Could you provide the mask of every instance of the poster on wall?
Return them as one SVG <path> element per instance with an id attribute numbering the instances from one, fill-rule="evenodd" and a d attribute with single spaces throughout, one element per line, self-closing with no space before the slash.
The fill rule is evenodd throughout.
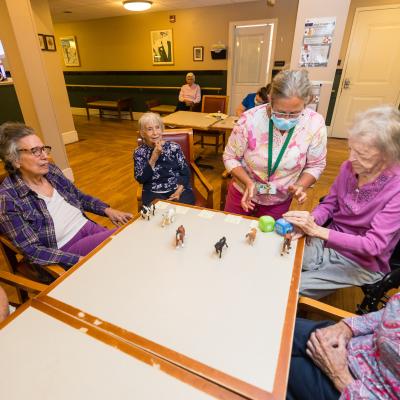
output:
<path id="1" fill-rule="evenodd" d="M 153 65 L 170 65 L 174 64 L 173 51 L 173 44 L 172 29 L 166 29 L 168 30 L 151 31 L 151 37 L 152 55 Z"/>
<path id="2" fill-rule="evenodd" d="M 60 38 L 62 53 L 65 65 L 66 66 L 68 67 L 73 66 L 80 66 L 80 63 L 78 51 L 76 40 L 74 36 L 70 36 L 66 37 Z"/>
<path id="3" fill-rule="evenodd" d="M 323 17 L 319 18 L 313 18 L 305 20 L 304 32 L 300 55 L 299 67 L 326 67 L 328 63 L 336 22 L 336 17 Z"/>

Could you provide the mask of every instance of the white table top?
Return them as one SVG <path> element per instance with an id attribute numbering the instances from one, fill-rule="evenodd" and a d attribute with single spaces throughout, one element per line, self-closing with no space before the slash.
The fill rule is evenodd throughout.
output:
<path id="1" fill-rule="evenodd" d="M 253 247 L 246 242 L 245 235 L 254 224 L 251 220 L 215 212 L 176 205 L 177 214 L 175 222 L 165 228 L 161 228 L 161 215 L 164 207 L 170 207 L 169 203 L 161 202 L 157 206 L 156 214 L 150 221 L 139 219 L 126 228 L 70 276 L 49 292 L 49 296 L 178 352 L 241 380 L 267 391 L 272 391 L 276 369 L 296 247 L 295 242 L 290 255 L 280 256 L 281 237 L 274 233 L 259 232 Z M 186 230 L 185 248 L 175 249 L 175 230 L 182 223 Z M 222 236 L 226 236 L 229 249 L 224 249 L 221 260 L 215 253 L 214 245 Z"/>
<path id="2" fill-rule="evenodd" d="M 200 400 L 211 399 L 212 397 L 170 376 L 159 369 L 156 364 L 150 366 L 124 353 L 89 336 L 83 332 L 53 318 L 31 306 L 0 331 L 0 386 L 1 400 L 19 400 L 23 399 L 36 400 L 79 400 L 94 399 L 99 400 L 122 399 L 135 399 L 158 400 L 163 399 Z"/>

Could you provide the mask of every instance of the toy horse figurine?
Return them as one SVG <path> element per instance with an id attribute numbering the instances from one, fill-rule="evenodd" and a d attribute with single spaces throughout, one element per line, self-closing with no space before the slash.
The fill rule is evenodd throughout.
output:
<path id="1" fill-rule="evenodd" d="M 185 229 L 183 225 L 180 225 L 177 230 L 176 233 L 176 248 L 180 247 L 184 247 Z"/>
<path id="2" fill-rule="evenodd" d="M 253 245 L 254 242 L 256 238 L 257 230 L 256 228 L 251 228 L 249 232 L 246 234 L 246 238 L 248 239 L 249 244 Z"/>
<path id="3" fill-rule="evenodd" d="M 219 258 L 221 258 L 222 254 L 222 250 L 224 246 L 228 247 L 227 243 L 226 242 L 226 237 L 222 237 L 215 245 L 215 249 L 217 254 L 219 254 Z"/>
<path id="4" fill-rule="evenodd" d="M 285 253 L 288 254 L 289 254 L 291 247 L 292 234 L 291 233 L 287 233 L 284 235 L 284 239 L 282 245 L 281 251 L 281 255 L 282 257 Z"/>
<path id="5" fill-rule="evenodd" d="M 168 225 L 172 223 L 173 223 L 175 216 L 175 209 L 173 208 L 169 208 L 162 216 L 162 222 L 161 226 L 164 227 L 166 226 L 164 225 Z"/>

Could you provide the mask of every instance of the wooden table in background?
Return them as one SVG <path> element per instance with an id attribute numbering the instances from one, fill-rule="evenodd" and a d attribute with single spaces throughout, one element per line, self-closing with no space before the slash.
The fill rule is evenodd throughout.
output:
<path id="1" fill-rule="evenodd" d="M 70 315 L 94 328 L 99 327 L 123 345 L 141 349 L 172 364 L 203 378 L 229 392 L 228 398 L 267 399 L 284 399 L 285 395 L 297 301 L 298 288 L 304 242 L 295 243 L 290 255 L 280 256 L 281 237 L 273 233 L 259 233 L 253 246 L 246 242 L 245 235 L 258 221 L 229 214 L 174 204 L 177 212 L 174 224 L 161 228 L 161 215 L 171 204 L 159 201 L 155 215 L 150 221 L 139 219 L 128 225 L 81 265 L 74 266 L 55 285 L 38 297 L 40 303 L 64 315 Z M 175 250 L 175 230 L 182 223 L 186 230 L 185 246 Z M 214 244 L 225 235 L 229 247 L 224 249 L 221 260 L 215 253 Z"/>

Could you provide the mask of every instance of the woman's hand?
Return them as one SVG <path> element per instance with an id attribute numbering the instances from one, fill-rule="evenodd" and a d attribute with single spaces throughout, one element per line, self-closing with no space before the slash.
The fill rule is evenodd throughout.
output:
<path id="1" fill-rule="evenodd" d="M 305 190 L 303 186 L 302 185 L 292 184 L 294 185 L 289 185 L 288 190 L 289 193 L 297 200 L 299 204 L 303 204 L 307 198 L 307 195 Z"/>
<path id="2" fill-rule="evenodd" d="M 323 340 L 335 347 L 339 346 L 338 345 L 338 339 L 341 335 L 344 339 L 345 345 L 346 347 L 348 343 L 353 336 L 353 332 L 347 324 L 342 321 L 330 326 L 316 330 L 320 333 Z"/>
<path id="3" fill-rule="evenodd" d="M 113 209 L 109 207 L 104 210 L 104 212 L 108 217 L 114 225 L 118 226 L 122 225 L 126 223 L 133 217 L 132 214 L 125 212 Z"/>
<path id="4" fill-rule="evenodd" d="M 254 195 L 255 188 L 255 184 L 252 182 L 248 182 L 245 187 L 241 201 L 241 205 L 244 211 L 248 212 L 254 209 L 255 205 L 252 199 Z"/>
<path id="5" fill-rule="evenodd" d="M 353 380 L 348 367 L 346 343 L 346 339 L 343 335 L 339 335 L 336 341 L 336 345 L 332 345 L 330 341 L 328 341 L 320 329 L 311 334 L 309 341 L 307 343 L 306 353 L 313 361 L 330 379 L 338 390 L 338 391 L 342 392 L 346 386 L 350 384 Z"/>
<path id="6" fill-rule="evenodd" d="M 165 142 L 165 141 L 160 140 L 156 142 L 152 153 L 150 158 L 149 161 L 150 166 L 154 169 L 156 163 L 160 155 L 162 154 L 163 150 L 162 148 Z"/>
<path id="7" fill-rule="evenodd" d="M 179 184 L 176 190 L 168 199 L 170 201 L 177 201 L 179 200 L 182 193 L 184 189 L 184 186 Z"/>
<path id="8" fill-rule="evenodd" d="M 302 230 L 307 236 L 313 237 L 317 237 L 324 240 L 327 240 L 329 236 L 329 229 L 324 228 L 319 226 L 315 223 L 314 218 L 308 211 L 289 211 L 282 215 L 286 220 Z"/>

